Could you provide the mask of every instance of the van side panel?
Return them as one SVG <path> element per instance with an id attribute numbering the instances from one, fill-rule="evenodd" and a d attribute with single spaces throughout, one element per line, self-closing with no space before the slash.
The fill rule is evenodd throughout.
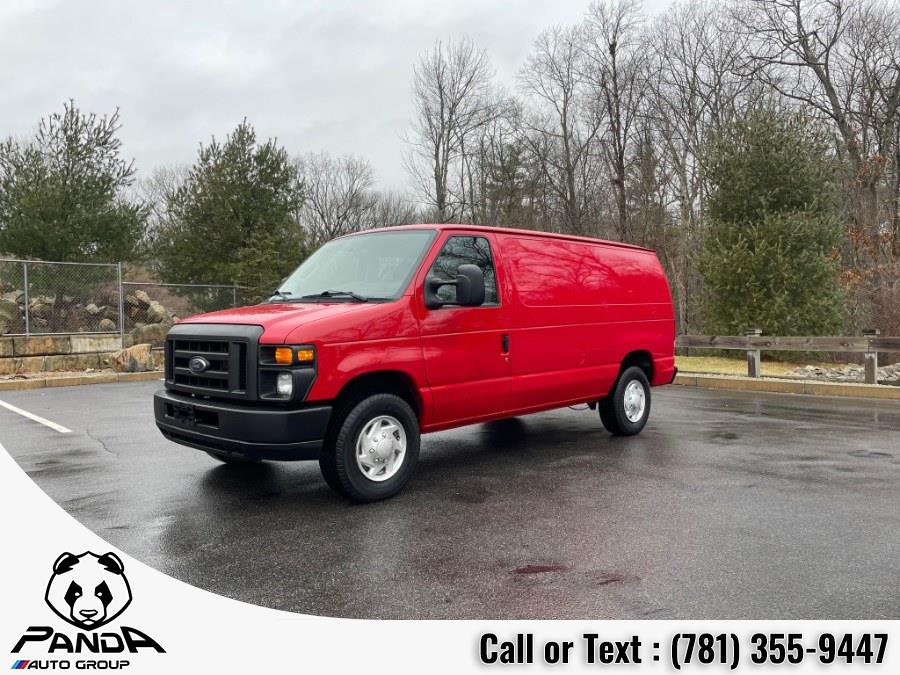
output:
<path id="1" fill-rule="evenodd" d="M 657 386 L 671 383 L 674 375 L 674 352 L 675 334 L 674 311 L 669 285 L 662 266 L 654 253 L 620 250 L 609 247 L 610 259 L 615 266 L 617 260 L 623 260 L 621 276 L 624 285 L 630 289 L 630 294 L 622 298 L 620 303 L 607 305 L 610 318 L 614 323 L 607 326 L 615 342 L 609 352 L 619 364 L 631 351 L 644 350 L 651 354 L 653 369 L 651 385 Z M 632 264 L 624 264 L 623 254 L 629 257 Z"/>
<path id="2" fill-rule="evenodd" d="M 614 382 L 623 359 L 630 351 L 645 350 L 651 353 L 654 363 L 654 382 L 661 383 L 671 380 L 674 328 L 671 298 L 666 280 L 658 261 L 652 252 L 593 243 L 511 235 L 499 235 L 502 257 L 514 289 L 515 306 L 511 352 L 513 384 L 511 407 L 518 409 L 539 408 L 580 399 L 589 400 L 605 396 Z"/>

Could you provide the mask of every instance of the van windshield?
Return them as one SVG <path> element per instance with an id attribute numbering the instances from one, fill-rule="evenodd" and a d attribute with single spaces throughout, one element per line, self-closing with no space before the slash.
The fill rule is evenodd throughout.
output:
<path id="1" fill-rule="evenodd" d="M 283 283 L 270 300 L 274 302 L 366 301 L 391 300 L 398 298 L 406 288 L 435 234 L 435 230 L 417 229 L 392 232 L 376 232 L 351 236 L 333 240 L 323 245 L 301 264 Z"/>

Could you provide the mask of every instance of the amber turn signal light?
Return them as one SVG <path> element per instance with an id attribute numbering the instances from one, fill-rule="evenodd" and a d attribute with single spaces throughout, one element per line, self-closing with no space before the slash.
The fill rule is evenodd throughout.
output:
<path id="1" fill-rule="evenodd" d="M 296 352 L 296 359 L 298 363 L 309 363 L 313 362 L 315 357 L 315 353 L 313 349 L 309 348 L 299 348 Z"/>
<path id="2" fill-rule="evenodd" d="M 292 365 L 294 361 L 293 349 L 289 347 L 279 347 L 275 349 L 275 363 L 281 365 Z"/>

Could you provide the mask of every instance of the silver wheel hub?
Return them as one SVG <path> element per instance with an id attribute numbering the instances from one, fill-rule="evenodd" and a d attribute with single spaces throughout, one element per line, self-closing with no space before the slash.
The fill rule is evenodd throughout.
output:
<path id="1" fill-rule="evenodd" d="M 642 384 L 637 380 L 632 380 L 627 385 L 624 392 L 624 410 L 626 418 L 633 423 L 639 422 L 644 414 L 646 403 L 646 393 Z"/>
<path id="2" fill-rule="evenodd" d="M 379 415 L 365 424 L 357 438 L 355 456 L 358 468 L 366 478 L 375 482 L 383 482 L 394 476 L 404 463 L 407 445 L 406 433 L 402 425 L 396 418 L 386 415 Z"/>

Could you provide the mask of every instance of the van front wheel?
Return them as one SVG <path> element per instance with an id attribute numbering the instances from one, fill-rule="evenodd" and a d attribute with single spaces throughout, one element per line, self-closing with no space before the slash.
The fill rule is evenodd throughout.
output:
<path id="1" fill-rule="evenodd" d="M 650 386 L 646 375 L 640 367 L 632 366 L 621 373 L 612 390 L 598 405 L 601 420 L 605 428 L 614 435 L 625 436 L 638 434 L 645 426 L 650 413 L 651 399 Z"/>
<path id="2" fill-rule="evenodd" d="M 418 459 L 420 440 L 418 421 L 414 412 L 406 401 L 392 394 L 375 394 L 339 411 L 320 462 L 322 473 L 329 485 L 355 502 L 370 502 L 386 499 L 398 493 L 411 477 Z"/>

